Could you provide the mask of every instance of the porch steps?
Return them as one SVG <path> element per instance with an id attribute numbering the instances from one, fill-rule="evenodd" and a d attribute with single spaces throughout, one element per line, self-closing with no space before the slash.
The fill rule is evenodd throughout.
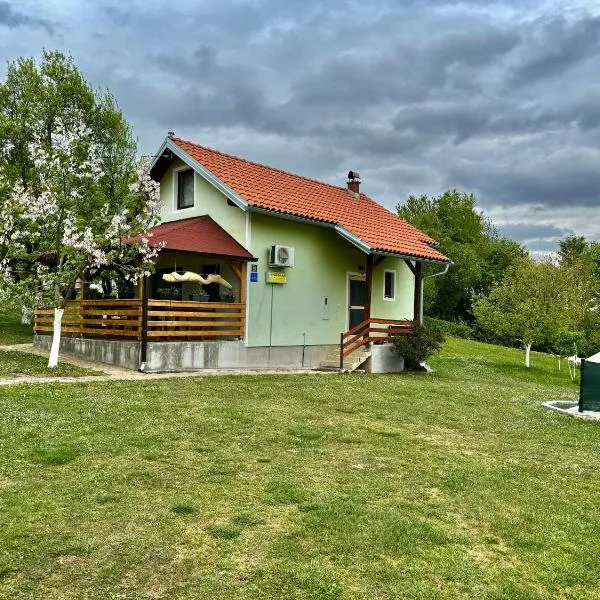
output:
<path id="1" fill-rule="evenodd" d="M 352 372 L 359 368 L 371 355 L 370 351 L 363 348 L 359 348 L 355 352 L 344 358 L 344 372 Z M 328 370 L 339 369 L 340 364 L 339 351 L 339 350 L 327 356 L 325 360 L 321 362 L 319 368 Z"/>

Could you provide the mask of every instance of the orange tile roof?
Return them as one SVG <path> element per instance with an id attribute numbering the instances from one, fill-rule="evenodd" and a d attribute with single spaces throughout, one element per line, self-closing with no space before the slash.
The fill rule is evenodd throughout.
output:
<path id="1" fill-rule="evenodd" d="M 238 258 L 245 260 L 254 260 L 251 254 L 209 216 L 195 217 L 164 223 L 151 228 L 144 234 L 150 233 L 149 246 L 156 248 L 162 241 L 165 245 L 165 249 L 195 252 L 220 256 L 226 256 Z M 123 243 L 139 242 L 142 235 L 140 235 L 125 239 Z"/>
<path id="2" fill-rule="evenodd" d="M 246 200 L 249 206 L 323 222 L 339 225 L 366 243 L 375 251 L 395 253 L 413 257 L 448 262 L 447 257 L 429 245 L 437 242 L 361 192 L 359 199 L 354 197 L 345 188 L 310 179 L 213 150 L 173 136 L 172 141 L 241 197 Z"/>

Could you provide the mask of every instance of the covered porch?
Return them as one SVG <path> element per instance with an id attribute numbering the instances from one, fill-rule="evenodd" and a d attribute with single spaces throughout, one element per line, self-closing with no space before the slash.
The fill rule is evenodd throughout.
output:
<path id="1" fill-rule="evenodd" d="M 254 260 L 251 254 L 209 217 L 205 216 L 160 225 L 151 229 L 151 245 L 165 245 L 159 255 L 154 273 L 133 286 L 110 282 L 108 286 L 84 280 L 79 286 L 78 297 L 66 304 L 62 325 L 62 335 L 118 340 L 142 341 L 142 359 L 147 341 L 226 340 L 243 339 L 245 334 L 246 308 L 247 262 Z M 38 308 L 34 312 L 34 333 L 49 334 L 53 331 L 53 309 Z M 164 275 L 176 274 L 184 280 L 186 271 L 201 276 L 199 281 L 165 281 Z"/>

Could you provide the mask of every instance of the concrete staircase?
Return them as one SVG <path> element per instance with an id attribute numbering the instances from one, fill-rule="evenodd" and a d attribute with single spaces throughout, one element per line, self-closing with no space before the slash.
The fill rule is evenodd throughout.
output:
<path id="1" fill-rule="evenodd" d="M 370 357 L 371 352 L 362 346 L 348 356 L 344 358 L 344 372 L 350 372 L 354 371 L 358 368 Z M 326 370 L 339 370 L 340 362 L 339 349 L 327 356 L 325 360 L 321 362 L 319 368 Z"/>

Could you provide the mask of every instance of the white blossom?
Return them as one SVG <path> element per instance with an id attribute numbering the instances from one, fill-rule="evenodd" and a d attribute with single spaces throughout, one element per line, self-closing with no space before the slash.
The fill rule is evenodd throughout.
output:
<path id="1" fill-rule="evenodd" d="M 28 144 L 27 149 L 35 169 L 35 176 L 29 189 L 18 182 L 10 188 L 6 201 L 0 195 L 0 249 L 9 247 L 12 257 L 18 256 L 18 251 L 33 253 L 27 259 L 35 265 L 35 271 L 30 277 L 39 281 L 42 294 L 54 289 L 55 297 L 67 292 L 84 271 L 117 264 L 127 277 L 134 281 L 150 273 L 157 256 L 164 244 L 151 244 L 151 234 L 146 230 L 156 223 L 160 213 L 160 185 L 150 177 L 147 162 L 140 163 L 137 180 L 128 186 L 129 196 L 99 203 L 94 211 L 87 210 L 88 199 L 102 196 L 104 171 L 101 148 L 94 140 L 92 130 L 80 119 L 69 125 L 59 120 L 55 121 L 48 140 L 45 126 L 33 127 L 41 133 Z M 0 288 L 3 280 L 11 279 L 9 256 L 0 255 Z M 134 237 L 141 233 L 138 244 L 124 244 L 123 239 Z M 12 150 L 12 145 L 5 143 L 0 148 L 0 152 L 7 153 Z M 46 263 L 38 262 L 38 257 Z"/>

